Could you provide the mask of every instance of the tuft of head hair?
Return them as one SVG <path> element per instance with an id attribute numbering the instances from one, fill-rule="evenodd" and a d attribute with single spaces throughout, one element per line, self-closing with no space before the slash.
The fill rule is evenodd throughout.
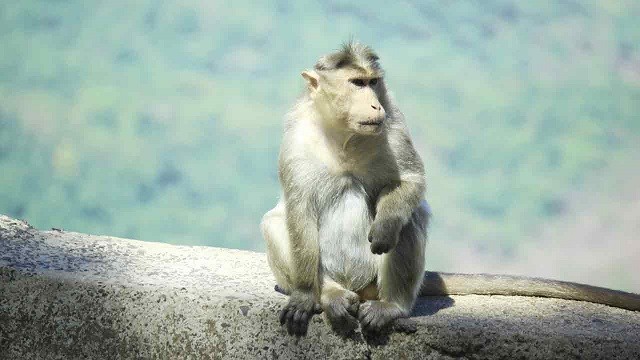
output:
<path id="1" fill-rule="evenodd" d="M 342 45 L 341 49 L 324 56 L 318 60 L 315 66 L 315 70 L 324 71 L 336 70 L 344 68 L 353 68 L 374 71 L 379 73 L 381 72 L 381 68 L 378 62 L 379 58 L 378 56 L 371 47 L 355 42 L 350 41 Z"/>

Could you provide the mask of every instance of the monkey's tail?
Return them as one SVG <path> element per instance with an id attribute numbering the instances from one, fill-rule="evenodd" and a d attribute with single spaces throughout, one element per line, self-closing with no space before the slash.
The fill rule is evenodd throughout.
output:
<path id="1" fill-rule="evenodd" d="M 616 290 L 576 283 L 546 279 L 504 275 L 478 274 L 466 274 L 435 272 L 426 271 L 424 276 L 424 280 L 419 295 L 422 296 L 471 295 L 503 295 L 541 297 L 555 298 L 591 302 L 634 311 L 640 311 L 640 295 Z"/>

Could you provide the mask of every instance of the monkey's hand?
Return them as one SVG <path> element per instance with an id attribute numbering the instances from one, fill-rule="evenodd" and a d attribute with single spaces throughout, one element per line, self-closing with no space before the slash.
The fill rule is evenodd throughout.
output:
<path id="1" fill-rule="evenodd" d="M 298 290 L 294 290 L 291 295 L 288 303 L 280 313 L 280 321 L 281 325 L 285 325 L 289 334 L 299 336 L 306 336 L 309 322 L 313 315 L 318 314 L 322 312 L 320 304 L 316 300 L 314 294 L 311 292 L 306 292 Z"/>
<path id="2" fill-rule="evenodd" d="M 402 227 L 400 220 L 396 219 L 382 219 L 378 220 L 376 217 L 372 224 L 368 235 L 368 239 L 371 244 L 370 248 L 373 254 L 380 254 L 387 253 L 393 249 L 397 245 Z"/>

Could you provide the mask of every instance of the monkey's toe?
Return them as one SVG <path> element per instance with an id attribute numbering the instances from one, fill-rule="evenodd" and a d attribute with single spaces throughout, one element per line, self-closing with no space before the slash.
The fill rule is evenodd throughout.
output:
<path id="1" fill-rule="evenodd" d="M 325 312 L 327 316 L 328 323 L 335 332 L 342 336 L 347 336 L 355 331 L 358 327 L 358 321 L 355 317 L 350 314 L 347 308 L 341 307 L 341 308 Z"/>
<path id="2" fill-rule="evenodd" d="M 305 336 L 307 333 L 309 321 L 320 309 L 319 305 L 314 301 L 313 297 L 308 294 L 300 293 L 295 293 L 289 298 L 289 302 L 281 312 L 279 318 L 280 324 L 284 326 L 290 335 L 301 336 Z"/>
<path id="3" fill-rule="evenodd" d="M 288 334 L 296 336 L 306 336 L 308 328 L 309 321 L 313 314 L 312 312 L 305 311 L 298 309 L 292 308 L 288 308 L 282 311 L 281 318 L 281 324 L 285 326 Z"/>
<path id="4" fill-rule="evenodd" d="M 345 337 L 355 332 L 358 327 L 358 320 L 354 317 L 346 313 L 341 316 L 337 316 L 332 318 L 327 318 L 331 320 L 328 320 L 329 324 L 334 331 L 339 335 Z"/>
<path id="5" fill-rule="evenodd" d="M 356 293 L 349 291 L 344 291 L 338 296 L 323 305 L 327 321 L 333 330 L 338 334 L 345 337 L 355 332 L 358 327 L 357 313 L 359 305 L 359 297 Z"/>
<path id="6" fill-rule="evenodd" d="M 293 321 L 294 335 L 299 336 L 306 336 L 308 328 L 308 324 L 310 316 L 309 312 L 305 312 L 298 310 L 294 316 Z"/>

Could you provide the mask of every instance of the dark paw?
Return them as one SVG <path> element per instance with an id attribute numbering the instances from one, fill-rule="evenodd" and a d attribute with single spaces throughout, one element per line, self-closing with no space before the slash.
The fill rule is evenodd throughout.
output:
<path id="1" fill-rule="evenodd" d="M 381 254 L 387 253 L 392 250 L 395 244 L 391 242 L 383 241 L 372 241 L 370 248 L 372 253 L 380 255 Z"/>
<path id="2" fill-rule="evenodd" d="M 387 253 L 393 249 L 398 242 L 401 229 L 401 223 L 396 220 L 382 220 L 378 221 L 374 221 L 368 235 L 368 239 L 371 245 L 370 247 L 373 254 L 380 254 Z"/>
<path id="3" fill-rule="evenodd" d="M 355 292 L 353 297 L 337 297 L 324 306 L 324 311 L 330 325 L 335 332 L 341 336 L 346 337 L 354 333 L 358 326 L 357 314 L 359 305 L 359 300 Z"/>
<path id="4" fill-rule="evenodd" d="M 280 321 L 281 325 L 285 326 L 290 335 L 301 336 L 305 336 L 307 333 L 308 325 L 311 318 L 316 314 L 321 312 L 320 305 L 316 302 L 312 293 L 298 292 L 294 291 L 291 296 L 288 303 L 280 313 Z"/>
<path id="5" fill-rule="evenodd" d="M 358 316 L 363 332 L 380 332 L 390 327 L 394 322 L 396 320 L 402 316 L 402 312 L 399 307 L 395 304 L 383 301 L 366 301 L 365 303 L 361 304 L 358 312 Z"/>

